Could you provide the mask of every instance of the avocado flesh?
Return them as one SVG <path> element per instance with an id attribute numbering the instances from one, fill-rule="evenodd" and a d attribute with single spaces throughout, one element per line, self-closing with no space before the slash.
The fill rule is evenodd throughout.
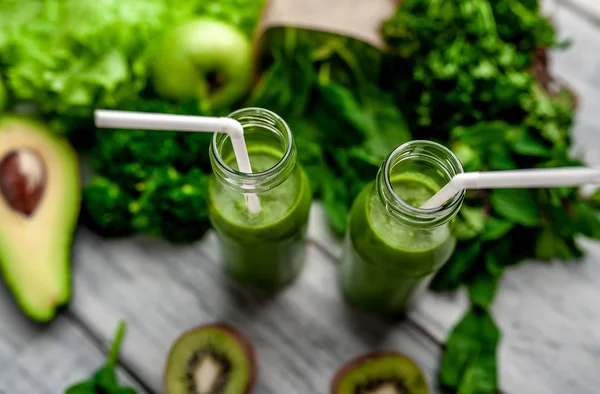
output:
<path id="1" fill-rule="evenodd" d="M 50 321 L 55 315 L 57 307 L 67 303 L 71 296 L 70 273 L 71 244 L 80 208 L 80 189 L 79 168 L 76 154 L 66 140 L 53 135 L 41 124 L 25 118 L 11 116 L 0 118 L 0 160 L 9 153 L 21 149 L 29 149 L 37 153 L 45 165 L 45 187 L 36 209 L 28 216 L 16 211 L 9 205 L 4 197 L 0 195 L 0 267 L 5 281 L 25 314 L 36 321 Z"/>

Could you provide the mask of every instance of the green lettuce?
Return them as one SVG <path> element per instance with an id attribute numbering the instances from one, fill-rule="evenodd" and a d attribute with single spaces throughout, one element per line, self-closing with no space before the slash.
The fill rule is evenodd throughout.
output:
<path id="1" fill-rule="evenodd" d="M 167 28 L 178 22 L 188 19 L 196 13 L 198 0 L 180 0 L 174 8 L 169 1 L 161 0 L 97 0 L 91 1 L 69 0 L 30 0 L 26 1 L 0 0 L 0 25 L 5 26 L 0 34 L 0 74 L 5 75 L 7 86 L 16 100 L 34 102 L 42 113 L 50 115 L 54 118 L 75 120 L 90 119 L 94 108 L 114 108 L 140 95 L 147 86 L 149 64 L 154 44 Z"/>

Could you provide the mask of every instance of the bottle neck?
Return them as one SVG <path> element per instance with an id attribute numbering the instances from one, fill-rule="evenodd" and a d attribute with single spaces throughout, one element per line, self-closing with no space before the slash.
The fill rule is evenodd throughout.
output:
<path id="1" fill-rule="evenodd" d="M 423 209 L 413 205 L 414 201 L 407 201 L 400 195 L 407 196 L 407 188 L 416 187 L 422 190 L 431 189 L 430 194 L 436 192 L 447 183 L 457 174 L 463 172 L 462 165 L 457 157 L 447 148 L 439 144 L 429 141 L 416 140 L 403 144 L 390 153 L 378 171 L 376 185 L 376 191 L 384 205 L 386 212 L 398 221 L 405 225 L 416 228 L 430 228 L 439 226 L 452 220 L 460 209 L 465 195 L 464 191 L 458 194 L 441 206 L 430 209 Z M 414 189 L 415 199 L 418 199 L 420 192 Z M 421 205 L 426 201 L 420 201 Z"/>
<path id="2" fill-rule="evenodd" d="M 291 131 L 285 121 L 273 112 L 260 108 L 245 108 L 232 113 L 227 116 L 234 119 L 241 124 L 244 130 L 244 139 L 249 152 L 253 173 L 240 172 L 237 167 L 231 139 L 227 134 L 215 133 L 211 144 L 210 153 L 211 165 L 215 178 L 232 189 L 244 193 L 258 193 L 270 190 L 282 183 L 289 177 L 296 165 L 296 149 Z M 260 155 L 267 158 L 275 164 L 264 169 L 264 163 L 252 163 L 252 158 Z"/>

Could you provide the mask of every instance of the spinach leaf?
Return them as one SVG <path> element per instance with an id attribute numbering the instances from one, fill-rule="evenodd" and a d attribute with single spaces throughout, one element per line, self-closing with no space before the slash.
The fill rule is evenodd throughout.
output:
<path id="1" fill-rule="evenodd" d="M 136 394 L 137 391 L 129 387 L 119 385 L 116 373 L 116 369 L 119 355 L 119 351 L 125 331 L 125 323 L 121 322 L 118 327 L 106 362 L 103 366 L 99 368 L 91 378 L 85 381 L 73 385 L 65 390 L 65 394 Z"/>
<path id="2" fill-rule="evenodd" d="M 324 208 L 333 229 L 337 234 L 342 234 L 346 231 L 347 221 L 349 210 L 347 202 L 349 192 L 342 180 L 336 177 L 329 172 L 324 173 L 324 180 L 322 184 L 322 189 Z"/>
<path id="3" fill-rule="evenodd" d="M 500 332 L 492 317 L 487 310 L 477 307 L 472 307 L 452 329 L 449 334 L 438 375 L 440 383 L 443 387 L 454 389 L 459 393 L 472 394 L 495 393 L 498 388 L 497 377 L 496 352 L 500 337 Z"/>
<path id="4" fill-rule="evenodd" d="M 505 235 L 514 227 L 514 223 L 506 220 L 500 219 L 494 216 L 490 216 L 487 220 L 482 234 L 482 239 L 485 241 L 490 241 L 499 239 Z"/>
<path id="5" fill-rule="evenodd" d="M 531 227 L 539 226 L 541 223 L 541 213 L 540 208 L 533 191 L 526 189 L 496 189 L 491 192 L 490 198 L 492 206 L 495 211 L 506 219 L 524 226 Z"/>
<path id="6" fill-rule="evenodd" d="M 485 213 L 481 207 L 470 207 L 466 205 L 463 205 L 453 226 L 453 232 L 457 239 L 462 241 L 474 238 L 482 232 L 486 223 Z"/>
<path id="7" fill-rule="evenodd" d="M 435 290 L 452 290 L 457 288 L 464 280 L 468 275 L 473 266 L 477 261 L 482 250 L 482 244 L 479 239 L 475 239 L 471 242 L 459 243 L 456 248 L 449 262 L 443 266 L 432 282 L 431 287 Z"/>
<path id="8" fill-rule="evenodd" d="M 480 270 L 470 281 L 468 285 L 468 289 L 469 297 L 472 303 L 473 304 L 485 308 L 489 307 L 494 299 L 497 287 L 497 282 L 498 278 L 489 272 Z"/>

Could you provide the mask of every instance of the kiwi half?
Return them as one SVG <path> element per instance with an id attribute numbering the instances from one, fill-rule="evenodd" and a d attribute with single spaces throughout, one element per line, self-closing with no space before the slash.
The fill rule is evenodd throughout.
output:
<path id="1" fill-rule="evenodd" d="M 426 381 L 422 372 L 415 362 L 403 355 L 395 352 L 373 352 L 359 357 L 347 363 L 339 369 L 332 381 L 331 394 L 428 394 L 429 390 Z"/>
<path id="2" fill-rule="evenodd" d="M 173 343 L 168 357 L 164 375 L 165 394 L 240 394 L 249 393 L 254 385 L 257 372 L 257 365 L 253 346 L 247 337 L 239 330 L 225 323 L 218 323 L 196 327 L 184 333 Z"/>

